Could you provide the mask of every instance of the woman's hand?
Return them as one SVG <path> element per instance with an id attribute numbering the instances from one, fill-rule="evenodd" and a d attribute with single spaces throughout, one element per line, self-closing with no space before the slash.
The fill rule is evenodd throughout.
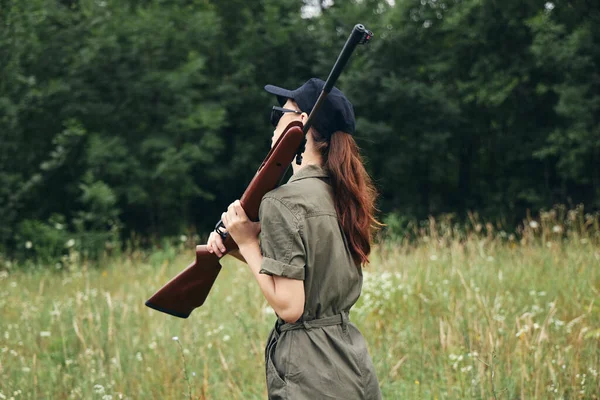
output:
<path id="1" fill-rule="evenodd" d="M 223 243 L 223 240 L 220 235 L 216 232 L 212 231 L 209 236 L 207 243 L 207 248 L 210 253 L 215 253 L 218 257 L 222 257 L 226 249 Z"/>
<path id="2" fill-rule="evenodd" d="M 228 211 L 222 214 L 221 219 L 225 227 L 233 239 L 240 248 L 245 245 L 254 241 L 258 241 L 257 237 L 260 231 L 260 222 L 253 222 L 249 220 L 241 205 L 240 201 L 236 200 L 228 207 Z"/>

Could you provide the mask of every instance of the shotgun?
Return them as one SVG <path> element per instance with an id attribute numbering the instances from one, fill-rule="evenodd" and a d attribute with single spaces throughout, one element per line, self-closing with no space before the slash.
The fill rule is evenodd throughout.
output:
<path id="1" fill-rule="evenodd" d="M 312 123 L 315 114 L 330 91 L 357 45 L 368 43 L 374 34 L 358 23 L 353 29 L 329 75 L 325 85 L 312 111 L 304 125 L 297 120 L 290 123 L 266 156 L 240 200 L 241 205 L 250 220 L 257 221 L 260 203 L 264 195 L 275 188 L 288 170 L 292 161 L 296 156 L 296 163 L 301 165 L 301 156 L 305 149 L 306 135 Z M 200 307 L 206 299 L 221 269 L 219 258 L 216 254 L 208 252 L 206 245 L 197 245 L 196 250 L 196 260 L 168 282 L 146 301 L 145 305 L 158 311 L 181 318 L 187 318 L 195 308 Z M 237 244 L 227 233 L 222 231 L 223 223 L 219 221 L 214 229 L 223 238 L 226 251 L 224 255 L 238 248 Z"/>

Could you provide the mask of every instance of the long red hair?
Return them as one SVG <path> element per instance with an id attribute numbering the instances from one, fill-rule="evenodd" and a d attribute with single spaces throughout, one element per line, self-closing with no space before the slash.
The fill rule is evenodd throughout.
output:
<path id="1" fill-rule="evenodd" d="M 363 164 L 358 145 L 350 134 L 340 131 L 334 132 L 329 140 L 325 138 L 316 130 L 312 127 L 311 132 L 316 150 L 321 154 L 323 160 L 324 168 L 329 172 L 330 180 L 334 195 L 335 208 L 350 249 L 354 261 L 363 265 L 369 263 L 368 257 L 370 253 L 374 231 L 383 225 L 375 217 L 377 192 Z"/>

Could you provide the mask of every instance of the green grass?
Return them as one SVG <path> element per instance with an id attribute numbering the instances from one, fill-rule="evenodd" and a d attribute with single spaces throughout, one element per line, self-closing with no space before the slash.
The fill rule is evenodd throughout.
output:
<path id="1" fill-rule="evenodd" d="M 463 235 L 427 230 L 415 243 L 389 242 L 374 249 L 371 264 L 366 268 L 363 294 L 349 316 L 366 337 L 385 399 L 597 399 L 600 392 L 600 247 L 594 236 L 560 235 L 544 230 L 539 235 L 527 228 L 520 240 L 508 240 L 505 235 L 473 232 Z M 13 267 L 0 273 L 0 399 L 110 399 L 188 398 L 201 399 L 266 399 L 263 345 L 275 319 L 246 265 L 229 257 L 206 303 L 185 321 L 144 307 L 145 299 L 188 264 L 193 251 L 169 249 L 153 253 L 149 258 L 136 252 L 99 268 L 89 268 L 73 254 L 67 268 L 20 272 Z"/>

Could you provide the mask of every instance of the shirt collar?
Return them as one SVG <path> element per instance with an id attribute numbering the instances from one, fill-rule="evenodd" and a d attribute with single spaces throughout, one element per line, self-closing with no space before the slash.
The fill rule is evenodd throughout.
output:
<path id="1" fill-rule="evenodd" d="M 288 182 L 289 183 L 299 180 L 309 178 L 328 178 L 329 176 L 324 168 L 318 165 L 314 164 L 309 164 L 298 171 L 292 175 Z"/>

